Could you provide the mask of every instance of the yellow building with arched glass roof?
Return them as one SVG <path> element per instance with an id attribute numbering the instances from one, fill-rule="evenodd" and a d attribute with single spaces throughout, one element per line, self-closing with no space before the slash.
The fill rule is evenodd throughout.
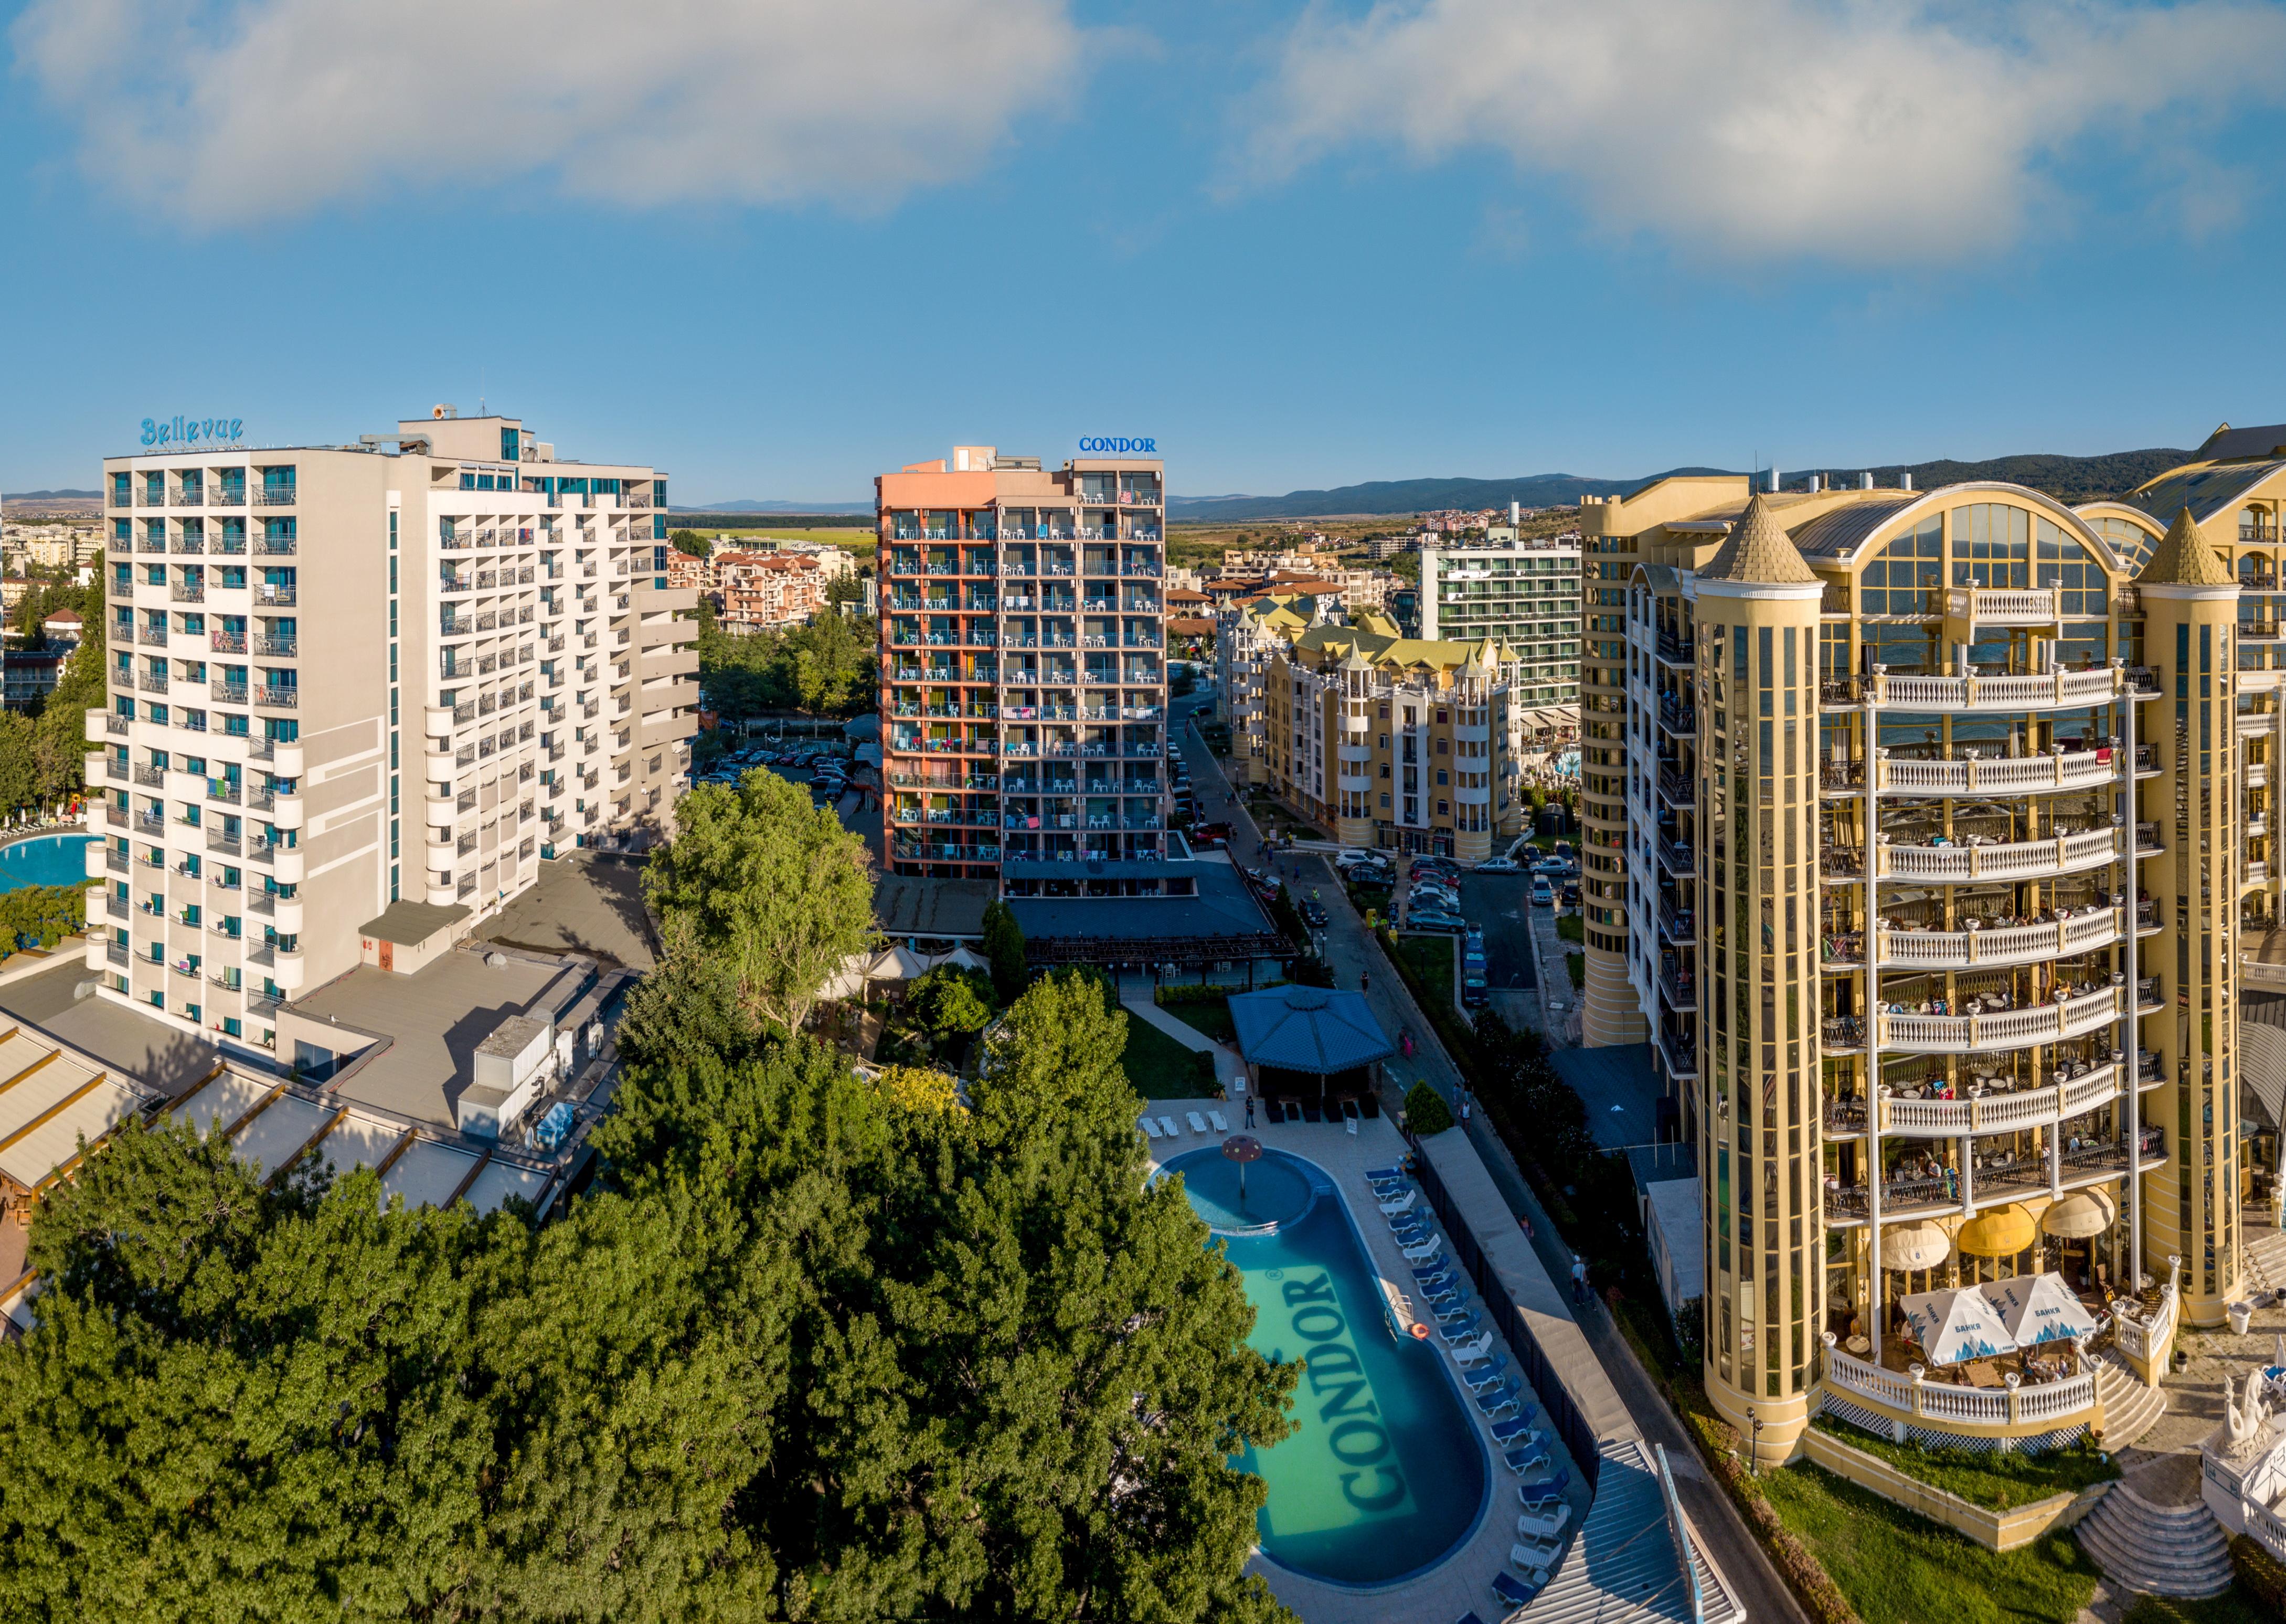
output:
<path id="1" fill-rule="evenodd" d="M 2248 937 L 2275 916 L 2267 753 L 2275 748 L 2278 504 L 2286 491 L 2286 432 L 2250 457 L 2227 435 L 2126 499 L 2072 508 L 2021 485 L 1752 491 L 1743 477 L 1676 477 L 1582 508 L 1592 584 L 1622 583 L 1619 643 L 1601 648 L 1582 702 L 1607 745 L 1588 797 L 1588 1041 L 1649 1035 L 1678 1133 L 1699 1147 L 1706 1224 L 1705 1375 L 1719 1406 L 1781 1459 L 1818 1407 L 1935 1436 L 2044 1440 L 2094 1431 L 2116 1444 L 2150 1408 L 2132 1376 L 2150 1374 L 2177 1322 L 2217 1323 L 2248 1280 L 2240 1122 L 2239 969 Z M 1957 1384 L 1917 1342 L 1904 1305 L 1931 1291 L 2006 1287 L 2046 1273 L 2105 1319 L 2115 1360 L 2036 1361 Z"/>

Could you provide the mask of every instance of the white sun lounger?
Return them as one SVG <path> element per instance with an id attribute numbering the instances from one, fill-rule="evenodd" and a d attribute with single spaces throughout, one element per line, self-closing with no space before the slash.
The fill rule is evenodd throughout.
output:
<path id="1" fill-rule="evenodd" d="M 1166 1137 L 1172 1139 L 1180 1137 L 1180 1132 L 1173 1117 L 1170 1116 L 1162 1116 L 1158 1119 L 1163 1133 Z"/>
<path id="2" fill-rule="evenodd" d="M 1451 1352 L 1457 1364 L 1465 1367 L 1482 1361 L 1490 1355 L 1495 1339 L 1493 1332 L 1486 1331 L 1475 1340 L 1449 1344 Z"/>
<path id="3" fill-rule="evenodd" d="M 1188 1123 L 1193 1132 L 1204 1136 L 1209 1131 L 1205 1119 L 1196 1111 L 1190 1111 L 1186 1113 Z"/>
<path id="4" fill-rule="evenodd" d="M 1523 1544 L 1514 1544 L 1511 1549 L 1510 1562 L 1535 1583 L 1544 1584 L 1547 1577 L 1547 1550 L 1536 1550 Z"/>
<path id="5" fill-rule="evenodd" d="M 1161 1138 L 1161 1131 L 1150 1116 L 1146 1116 L 1139 1118 L 1139 1125 L 1148 1139 L 1156 1140 Z"/>
<path id="6" fill-rule="evenodd" d="M 1519 1515 L 1517 1521 L 1517 1529 L 1519 1535 L 1544 1542 L 1555 1540 L 1568 1523 L 1570 1512 L 1569 1505 L 1558 1501 L 1546 1512 L 1526 1512 Z"/>
<path id="7" fill-rule="evenodd" d="M 1395 1201 L 1378 1202 L 1379 1209 L 1384 1215 L 1396 1216 L 1410 1210 L 1418 1199 L 1417 1192 L 1408 1191 L 1405 1195 Z"/>
<path id="8" fill-rule="evenodd" d="M 1226 1119 L 1218 1111 L 1210 1109 L 1206 1114 L 1209 1120 L 1217 1133 L 1227 1133 L 1229 1130 Z"/>

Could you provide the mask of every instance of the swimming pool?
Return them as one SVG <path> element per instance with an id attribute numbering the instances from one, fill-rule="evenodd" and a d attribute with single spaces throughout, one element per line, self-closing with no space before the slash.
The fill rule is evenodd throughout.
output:
<path id="1" fill-rule="evenodd" d="M 83 850 L 96 837 L 76 834 L 59 834 L 34 838 L 0 848 L 0 893 L 30 886 L 85 885 L 88 881 Z"/>
<path id="2" fill-rule="evenodd" d="M 1212 1149 L 1177 1157 L 1165 1171 L 1184 1175 L 1187 1198 L 1224 1242 L 1257 1315 L 1249 1343 L 1273 1360 L 1308 1360 L 1290 1414 L 1297 1430 L 1278 1445 L 1242 1454 L 1241 1464 L 1265 1478 L 1269 1496 L 1257 1520 L 1263 1552 L 1280 1565 L 1316 1578 L 1352 1586 L 1387 1585 L 1436 1565 L 1471 1534 L 1485 1510 L 1489 1480 L 1486 1454 L 1438 1346 L 1395 1333 L 1376 1274 L 1331 1179 L 1312 1163 L 1273 1149 L 1246 1170 L 1246 1197 L 1240 1198 L 1238 1168 Z"/>

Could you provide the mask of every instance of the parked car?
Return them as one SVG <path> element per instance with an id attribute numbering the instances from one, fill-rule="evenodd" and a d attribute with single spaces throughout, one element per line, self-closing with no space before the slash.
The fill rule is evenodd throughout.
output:
<path id="1" fill-rule="evenodd" d="M 1511 874 L 1520 872 L 1521 865 L 1513 859 L 1503 857 L 1495 857 L 1476 864 L 1475 871 L 1480 873 Z"/>
<path id="2" fill-rule="evenodd" d="M 1548 877 L 1541 875 L 1533 877 L 1531 887 L 1530 902 L 1533 906 L 1554 906 L 1554 890 Z"/>
<path id="3" fill-rule="evenodd" d="M 1444 911 L 1415 909 L 1408 913 L 1406 923 L 1407 928 L 1416 931 L 1441 932 L 1458 934 L 1466 929 L 1466 921 L 1459 915 Z"/>
<path id="4" fill-rule="evenodd" d="M 1234 832 L 1233 825 L 1226 821 L 1198 825 L 1192 832 L 1192 845 L 1215 847 L 1226 847 Z"/>
<path id="5" fill-rule="evenodd" d="M 1336 852 L 1333 860 L 1338 868 L 1365 863 L 1379 863 L 1384 861 L 1383 855 L 1369 849 L 1359 847 L 1343 847 Z"/>
<path id="6" fill-rule="evenodd" d="M 1306 900 L 1299 904 L 1298 911 L 1305 923 L 1312 926 L 1324 927 L 1328 924 L 1328 915 L 1322 905 L 1312 900 Z"/>
<path id="7" fill-rule="evenodd" d="M 1580 888 L 1578 881 L 1568 881 L 1562 886 L 1558 896 L 1563 906 L 1576 910 L 1580 904 Z"/>

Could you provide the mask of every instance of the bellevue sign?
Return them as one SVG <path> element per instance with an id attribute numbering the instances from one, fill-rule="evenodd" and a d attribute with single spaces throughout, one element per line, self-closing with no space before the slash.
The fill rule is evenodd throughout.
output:
<path id="1" fill-rule="evenodd" d="M 1081 438 L 1077 447 L 1083 454 L 1134 454 L 1156 456 L 1155 439 L 1150 438 Z"/>
<path id="2" fill-rule="evenodd" d="M 201 441 L 233 442 L 240 438 L 242 420 L 233 418 L 200 419 L 178 415 L 168 420 L 142 419 L 140 442 L 145 446 L 193 444 Z"/>

